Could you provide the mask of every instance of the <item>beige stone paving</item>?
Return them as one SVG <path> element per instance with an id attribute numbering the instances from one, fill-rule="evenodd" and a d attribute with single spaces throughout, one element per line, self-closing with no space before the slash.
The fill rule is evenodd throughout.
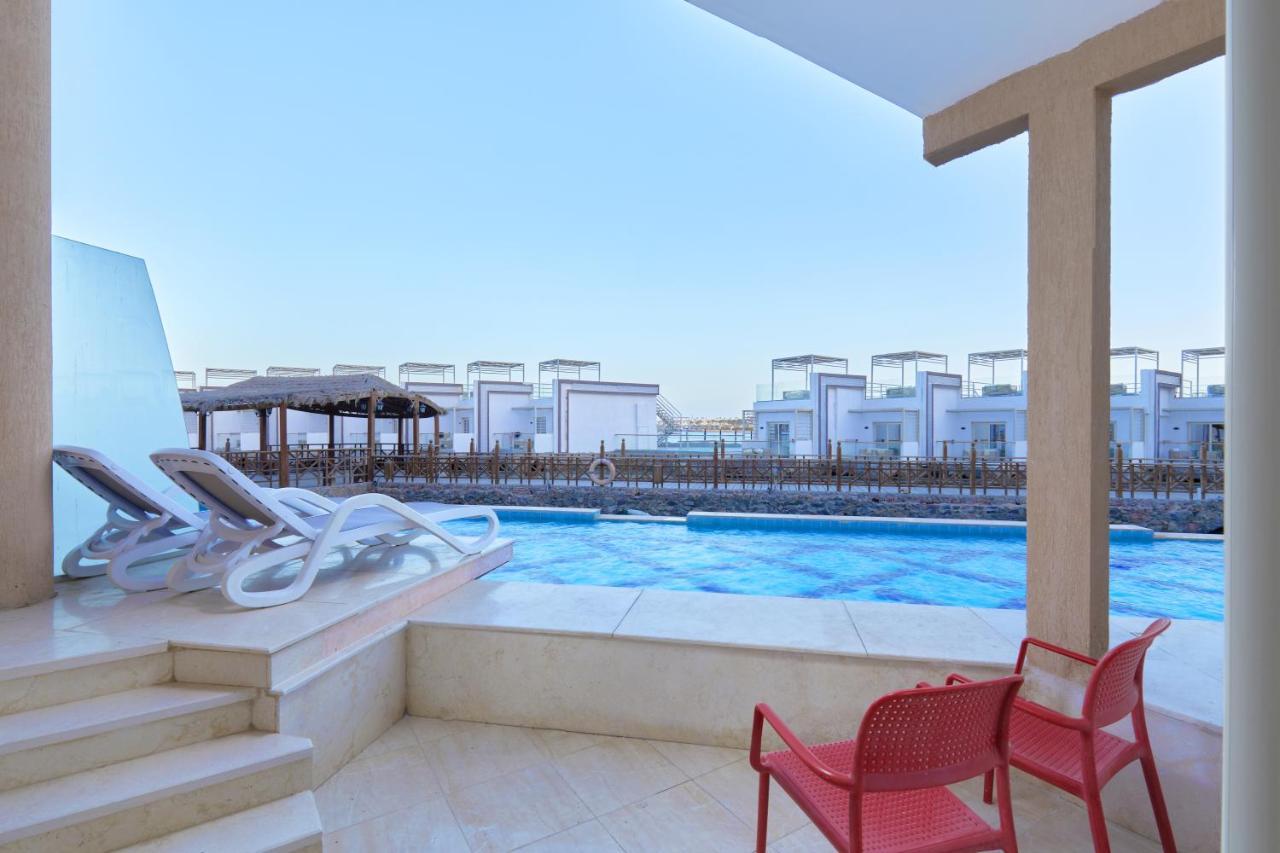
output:
<path id="1" fill-rule="evenodd" d="M 687 851 L 746 853 L 754 848 L 756 777 L 741 750 L 406 716 L 316 791 L 328 851 L 459 853 L 521 851 L 525 853 L 679 853 Z M 1020 846 L 1023 851 L 1087 851 L 1091 849 L 1085 811 L 1074 801 L 1015 775 L 1015 810 Z M 798 808 L 775 786 L 770 806 L 770 852 L 777 853 L 830 850 L 829 845 Z M 1113 853 L 1157 853 L 1159 845 L 1115 825 L 1111 828 Z M 991 821 L 995 810 L 981 803 L 979 781 L 956 787 L 957 793 Z"/>

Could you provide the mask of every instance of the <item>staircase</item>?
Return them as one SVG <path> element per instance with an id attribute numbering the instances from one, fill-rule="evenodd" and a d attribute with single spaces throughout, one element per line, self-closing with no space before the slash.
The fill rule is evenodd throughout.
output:
<path id="1" fill-rule="evenodd" d="M 665 397 L 658 395 L 656 399 L 658 446 L 665 446 L 670 436 L 680 431 L 684 418 L 680 411 Z"/>
<path id="2" fill-rule="evenodd" d="M 309 739 L 252 730 L 252 708 L 257 690 L 172 682 L 171 667 L 157 669 L 150 649 L 145 664 L 139 654 L 136 678 L 122 690 L 120 679 L 104 680 L 93 665 L 7 679 L 0 677 L 0 697 L 19 697 L 2 705 L 9 712 L 0 717 L 0 851 L 73 850 L 89 853 L 121 849 L 156 851 L 258 850 L 269 851 L 320 850 L 320 821 L 310 789 L 312 744 Z"/>

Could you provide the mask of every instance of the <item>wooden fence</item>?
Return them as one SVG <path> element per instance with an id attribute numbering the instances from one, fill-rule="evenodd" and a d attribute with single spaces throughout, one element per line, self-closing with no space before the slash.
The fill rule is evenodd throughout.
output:
<path id="1" fill-rule="evenodd" d="M 615 470 L 610 486 L 688 489 L 760 489 L 813 491 L 852 491 L 1020 496 L 1026 489 L 1027 467 L 1024 459 L 985 460 L 974 455 L 950 459 L 925 457 L 879 458 L 741 456 L 612 452 L 606 455 Z M 372 470 L 375 483 L 391 485 L 418 483 L 592 486 L 591 467 L 600 454 L 474 453 L 442 453 L 429 448 L 418 453 L 376 452 L 371 460 L 365 448 L 307 449 L 291 448 L 287 457 L 289 484 L 307 487 L 366 483 Z M 1222 493 L 1224 476 L 1221 461 L 1122 459 L 1112 460 L 1110 491 L 1118 497 L 1203 498 Z M 236 467 L 261 484 L 276 486 L 281 481 L 279 452 L 232 452 L 222 454 Z"/>

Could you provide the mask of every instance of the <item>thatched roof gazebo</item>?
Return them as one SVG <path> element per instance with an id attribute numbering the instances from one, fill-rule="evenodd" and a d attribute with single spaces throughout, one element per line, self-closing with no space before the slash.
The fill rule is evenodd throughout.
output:
<path id="1" fill-rule="evenodd" d="M 372 477 L 375 449 L 375 424 L 377 418 L 397 418 L 402 442 L 404 421 L 411 418 L 413 426 L 413 453 L 420 450 L 420 419 L 429 416 L 434 419 L 434 435 L 439 442 L 439 418 L 446 410 L 422 394 L 404 389 L 376 375 L 364 374 L 318 376 L 257 376 L 225 387 L 179 392 L 183 410 L 197 414 L 199 422 L 199 448 L 207 447 L 207 418 L 216 411 L 257 410 L 260 417 L 260 448 L 263 452 L 268 445 L 267 418 L 272 408 L 278 411 L 281 486 L 288 485 L 287 410 L 329 415 L 329 449 L 334 449 L 335 417 L 366 417 L 368 424 L 368 463 Z"/>

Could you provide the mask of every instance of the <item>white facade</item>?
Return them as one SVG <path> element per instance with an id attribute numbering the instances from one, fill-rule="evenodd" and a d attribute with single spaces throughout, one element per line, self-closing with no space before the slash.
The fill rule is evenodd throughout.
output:
<path id="1" fill-rule="evenodd" d="M 1025 458 L 1027 442 L 1027 371 L 1022 371 L 1020 384 L 968 385 L 959 374 L 918 371 L 912 386 L 871 386 L 864 375 L 813 373 L 807 377 L 808 388 L 787 390 L 782 399 L 757 401 L 754 406 L 754 436 L 743 444 L 744 452 L 767 452 L 776 455 L 822 455 L 839 451 L 845 456 L 967 456 L 973 448 L 981 458 Z M 1138 382 L 1114 383 L 1111 398 L 1112 448 L 1128 458 L 1196 459 L 1202 456 L 1221 461 L 1225 440 L 1224 421 L 1225 389 L 1223 385 L 1191 386 L 1178 372 L 1158 369 L 1141 369 Z"/>
<path id="2" fill-rule="evenodd" d="M 496 445 L 502 450 L 528 450 L 531 441 L 534 452 L 563 452 L 586 453 L 598 450 L 602 441 L 607 450 L 617 450 L 624 444 L 634 450 L 657 448 L 657 406 L 659 385 L 556 378 L 548 387 L 522 382 L 480 380 L 471 394 L 460 398 L 456 405 L 454 449 L 465 452 L 474 438 L 476 449 L 488 451 Z"/>

